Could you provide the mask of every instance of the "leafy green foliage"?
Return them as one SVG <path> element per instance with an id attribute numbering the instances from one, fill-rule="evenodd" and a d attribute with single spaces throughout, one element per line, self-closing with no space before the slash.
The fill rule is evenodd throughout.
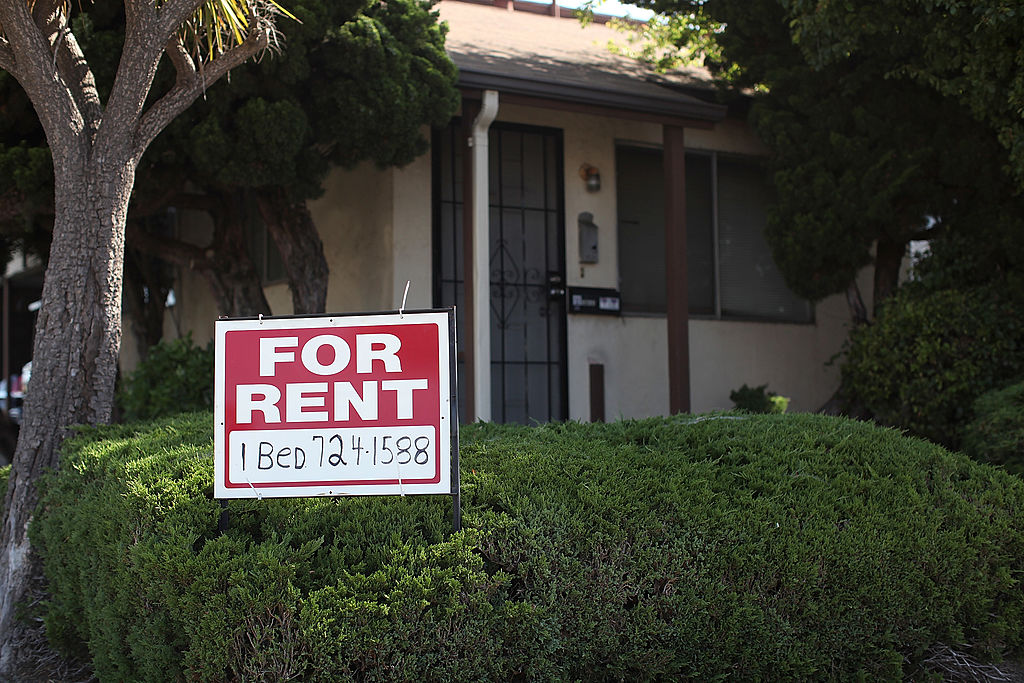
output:
<path id="1" fill-rule="evenodd" d="M 844 77 L 856 82 L 849 85 L 838 75 L 816 77 L 817 86 L 801 81 L 800 85 L 777 88 L 758 105 L 753 118 L 758 131 L 773 150 L 772 163 L 778 199 L 765 232 L 776 262 L 794 291 L 815 300 L 844 290 L 862 268 L 873 263 L 878 240 L 902 247 L 912 239 L 959 232 L 975 235 L 988 221 L 992 205 L 1013 203 L 998 160 L 1003 156 L 994 141 L 976 132 L 965 137 L 957 133 L 973 125 L 965 109 L 908 82 L 859 82 L 869 74 L 855 73 Z M 788 75 L 799 79 L 799 69 Z"/>
<path id="2" fill-rule="evenodd" d="M 271 102 L 259 97 L 238 101 L 234 116 L 223 121 L 215 117 L 208 117 L 192 128 L 189 134 L 189 149 L 197 168 L 215 170 L 219 180 L 230 185 L 255 186 L 273 185 L 281 177 L 294 178 L 300 173 L 296 165 L 301 159 L 300 153 L 310 134 L 308 118 L 297 103 L 290 101 Z M 322 162 L 315 167 L 322 170 L 325 166 Z"/>
<path id="3" fill-rule="evenodd" d="M 368 159 L 382 167 L 407 164 L 427 149 L 423 125 L 445 125 L 458 104 L 455 67 L 444 51 L 444 30 L 425 1 L 409 0 L 381 3 L 364 0 L 296 0 L 287 7 L 301 22 L 281 22 L 285 46 L 283 53 L 235 70 L 227 86 L 214 88 L 159 138 L 139 179 L 146 194 L 159 196 L 179 176 L 205 187 L 239 189 L 281 186 L 298 200 L 317 197 L 331 164 L 351 166 Z M 170 71 L 161 75 L 170 81 Z"/>
<path id="4" fill-rule="evenodd" d="M 927 254 L 914 265 L 912 286 L 933 291 L 991 286 L 1000 288 L 1005 295 L 1020 297 L 1024 291 L 1024 242 L 1020 238 L 1020 228 L 1013 218 L 1002 215 L 1003 210 L 1019 211 L 1024 216 L 1024 207 L 1013 209 L 1009 205 L 998 208 L 993 207 L 992 219 L 978 226 L 974 234 L 955 232 L 929 243 Z"/>
<path id="5" fill-rule="evenodd" d="M 11 189 L 25 196 L 31 196 L 37 201 L 42 198 L 36 195 L 41 193 L 41 188 L 47 188 L 47 183 L 52 181 L 52 160 L 47 148 L 31 147 L 25 142 L 10 147 L 0 146 L 0 176 L 11 181 Z"/>
<path id="6" fill-rule="evenodd" d="M 45 257 L 49 242 L 48 233 L 52 231 L 54 186 L 52 160 L 45 136 L 32 105 L 13 75 L 0 70 L 0 211 L 0 234 L 19 248 Z M 267 16 L 290 15 L 273 0 L 250 2 L 243 0 L 211 0 L 202 4 L 185 24 L 183 35 L 193 58 L 203 63 L 240 42 L 248 32 L 250 17 L 265 21 Z M 99 7 L 83 3 L 69 3 L 65 10 L 72 14 L 69 27 L 84 50 L 95 77 L 101 100 L 106 101 L 112 86 L 124 42 L 124 8 L 118 3 L 100 3 Z"/>
<path id="7" fill-rule="evenodd" d="M 126 420 L 148 420 L 180 413 L 213 409 L 214 353 L 212 342 L 203 348 L 195 346 L 190 333 L 184 337 L 168 341 L 163 340 L 149 350 L 147 357 L 130 373 L 124 378 L 118 397 Z"/>
<path id="8" fill-rule="evenodd" d="M 968 106 L 976 118 L 997 135 L 1000 142 L 1009 151 L 1011 171 L 1020 188 L 1024 189 L 1024 83 L 1021 67 L 1020 45 L 1024 42 L 1024 14 L 1015 0 L 938 0 L 927 2 L 908 0 L 888 0 L 881 2 L 818 3 L 807 0 L 786 0 L 795 41 L 810 64 L 823 69 L 835 63 L 868 59 L 882 46 L 889 65 L 886 77 L 907 77 Z"/>
<path id="9" fill-rule="evenodd" d="M 1024 383 L 1018 383 L 1002 389 L 988 392 L 980 396 L 974 404 L 974 417 L 964 428 L 963 452 L 980 461 L 1001 465 L 1009 471 L 1024 476 Z"/>
<path id="10" fill-rule="evenodd" d="M 0 135 L 0 242 L 5 252 L 18 248 L 33 254 L 46 254 L 48 247 L 48 233 L 52 226 L 53 182 L 52 160 L 37 118 L 27 97 L 15 79 L 5 71 L 0 71 Z M 2 253 L 0 257 L 5 263 L 10 257 L 9 253 Z"/>
<path id="11" fill-rule="evenodd" d="M 535 427 L 476 425 L 465 429 L 462 441 L 464 532 L 451 533 L 449 500 L 441 497 L 247 500 L 228 503 L 225 531 L 217 531 L 222 508 L 211 497 L 211 420 L 204 414 L 153 424 L 87 430 L 65 447 L 63 470 L 48 477 L 31 537 L 40 549 L 53 596 L 45 623 L 52 641 L 91 657 L 100 680 L 239 679 L 481 680 L 894 679 L 914 675 L 927 649 L 936 643 L 969 643 L 988 656 L 1021 646 L 1024 593 L 1016 577 L 1024 567 L 1024 482 L 936 446 L 862 423 L 810 415 L 676 417 L 606 424 L 560 424 Z"/>
<path id="12" fill-rule="evenodd" d="M 904 288 L 886 305 L 872 324 L 854 329 L 842 370 L 844 386 L 884 423 L 897 426 L 955 448 L 959 443 L 961 429 L 971 415 L 971 405 L 980 395 L 1024 375 L 1024 305 L 1007 293 L 1005 286 L 997 284 L 954 290 L 950 289 L 934 291 L 924 286 Z"/>
<path id="13" fill-rule="evenodd" d="M 961 59 L 972 60 L 976 52 L 965 41 L 927 39 L 944 7 L 962 2 L 915 3 L 907 1 L 822 3 L 797 0 L 649 0 L 641 4 L 662 14 L 653 21 L 675 27 L 668 39 L 733 84 L 756 92 L 750 120 L 769 148 L 778 201 L 770 215 L 765 237 L 791 290 L 813 301 L 846 289 L 865 266 L 876 264 L 875 300 L 877 304 L 896 287 L 900 256 L 908 241 L 957 233 L 976 236 L 990 224 L 993 207 L 1009 207 L 1003 213 L 1019 233 L 1022 213 L 1013 180 L 1003 171 L 1011 158 L 998 130 L 977 124 L 979 98 L 955 97 L 951 89 L 934 87 L 920 70 L 912 73 L 907 65 L 918 64 L 924 52 L 951 65 Z M 989 37 L 1003 36 L 1005 50 L 1018 54 L 1015 36 L 1021 20 L 1004 17 L 983 29 Z M 957 28 L 962 16 L 941 18 L 949 33 L 970 34 L 973 22 Z M 872 247 L 881 242 L 884 253 Z"/>
<path id="14" fill-rule="evenodd" d="M 730 399 L 737 410 L 756 414 L 785 413 L 788 408 L 789 398 L 780 396 L 773 392 L 766 392 L 767 384 L 751 388 L 745 384 L 740 388 L 730 392 Z"/>

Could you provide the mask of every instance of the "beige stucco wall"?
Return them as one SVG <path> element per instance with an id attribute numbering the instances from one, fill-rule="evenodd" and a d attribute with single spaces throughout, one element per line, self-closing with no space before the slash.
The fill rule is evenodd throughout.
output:
<path id="1" fill-rule="evenodd" d="M 394 171 L 393 204 L 393 276 L 391 308 L 396 308 L 400 306 L 405 288 L 409 283 L 409 290 L 406 309 L 429 308 L 433 305 L 433 271 L 431 157 L 427 153 L 405 167 Z M 429 132 L 424 135 L 429 139 Z"/>
<path id="2" fill-rule="evenodd" d="M 391 210 L 394 172 L 380 171 L 370 164 L 363 164 L 351 171 L 334 170 L 327 179 L 323 197 L 311 203 L 310 208 L 324 244 L 324 250 L 330 269 L 327 308 L 330 312 L 378 311 L 390 307 L 392 299 L 392 281 L 391 262 L 393 246 Z"/>

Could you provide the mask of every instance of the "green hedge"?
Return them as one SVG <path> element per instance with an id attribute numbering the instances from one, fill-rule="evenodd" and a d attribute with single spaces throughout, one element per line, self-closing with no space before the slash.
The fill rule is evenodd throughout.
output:
<path id="1" fill-rule="evenodd" d="M 100 680 L 344 679 L 373 680 L 894 679 L 913 674 L 931 646 L 968 644 L 987 657 L 1017 649 L 1022 641 L 1024 546 L 1024 482 L 926 442 L 862 423 L 810 415 L 724 416 L 527 427 L 477 425 L 462 432 L 464 532 L 451 533 L 449 499 L 436 497 L 232 501 L 227 532 L 218 533 L 219 503 L 212 499 L 211 418 L 201 414 L 156 424 L 88 430 L 65 447 L 62 471 L 48 479 L 33 533 L 53 592 L 46 624 L 54 643 L 90 657 Z"/>
<path id="2" fill-rule="evenodd" d="M 974 403 L 974 417 L 964 430 L 963 451 L 977 460 L 1003 466 L 1007 471 L 1024 476 L 1024 383 L 1018 383 L 1005 388 L 984 394 Z"/>
<path id="3" fill-rule="evenodd" d="M 899 427 L 952 448 L 959 448 L 963 428 L 972 416 L 972 404 L 982 393 L 1002 387 L 1024 374 L 1024 305 L 997 285 L 962 289 L 931 291 L 922 287 L 906 286 L 886 303 L 874 323 L 853 329 L 842 370 L 844 388 L 885 424 Z"/>
<path id="4" fill-rule="evenodd" d="M 213 409 L 214 377 L 214 350 L 212 341 L 204 347 L 196 347 L 189 332 L 186 336 L 171 340 L 162 340 L 148 350 L 147 355 L 132 372 L 125 375 L 117 397 L 125 421 L 150 420 L 188 412 Z"/>
<path id="5" fill-rule="evenodd" d="M 744 384 L 738 389 L 730 392 L 730 399 L 734 405 L 734 409 L 743 412 L 763 414 L 770 413 L 783 413 L 787 411 L 790 399 L 788 397 L 780 396 L 774 392 L 766 392 L 767 384 L 753 387 Z"/>

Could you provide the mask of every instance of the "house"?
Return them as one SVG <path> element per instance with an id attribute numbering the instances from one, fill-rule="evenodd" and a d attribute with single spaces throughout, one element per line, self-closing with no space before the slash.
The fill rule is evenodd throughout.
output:
<path id="1" fill-rule="evenodd" d="M 834 370 L 825 366 L 845 340 L 848 315 L 844 301 L 828 301 L 813 308 L 788 291 L 761 236 L 769 197 L 760 160 L 766 152 L 747 127 L 742 114 L 718 104 L 708 74 L 694 67 L 662 77 L 607 48 L 609 41 L 624 42 L 623 35 L 600 23 L 583 27 L 571 12 L 551 5 L 514 2 L 487 4 L 445 1 L 439 6 L 451 29 L 445 45 L 459 68 L 464 103 L 461 120 L 437 137 L 432 153 L 435 306 L 457 304 L 477 319 L 490 315 L 490 331 L 471 325 L 462 334 L 471 367 L 489 355 L 490 373 L 463 371 L 476 383 L 465 392 L 477 412 L 494 420 L 615 418 L 732 407 L 728 393 L 743 384 L 764 385 L 793 398 L 794 410 L 820 408 L 839 384 Z M 602 296 L 619 301 L 618 311 L 580 310 L 573 302 Z M 462 199 L 488 186 L 487 212 L 473 213 Z M 466 257 L 461 226 L 473 225 L 479 251 Z M 464 275 L 482 269 L 469 279 L 488 283 L 485 297 Z M 570 298 L 564 303 L 548 296 L 565 288 Z M 487 180 L 470 176 L 486 165 Z"/>
<path id="2" fill-rule="evenodd" d="M 730 408 L 729 392 L 743 385 L 762 385 L 791 398 L 790 410 L 816 410 L 838 386 L 838 370 L 826 364 L 843 347 L 849 317 L 845 302 L 837 297 L 812 306 L 787 290 L 761 234 L 770 197 L 762 162 L 766 151 L 747 127 L 742 111 L 719 104 L 708 74 L 694 67 L 662 75 L 608 49 L 609 41 L 625 42 L 621 34 L 599 20 L 584 27 L 569 9 L 514 0 L 444 0 L 436 7 L 450 26 L 446 47 L 460 70 L 461 110 L 446 130 L 434 131 L 431 151 L 404 168 L 380 170 L 370 165 L 331 172 L 324 196 L 310 204 L 330 268 L 328 311 L 348 312 L 398 309 L 458 306 L 460 405 L 464 420 L 526 421 L 610 419 Z M 191 331 L 197 343 L 209 340 L 218 311 L 203 279 L 180 269 L 166 328 L 167 337 Z M 292 312 L 288 286 L 274 277 L 271 251 L 263 248 L 267 298 L 275 314 Z M 188 234 L 197 218 L 182 210 L 178 229 Z M 125 334 L 124 365 L 137 356 Z"/>

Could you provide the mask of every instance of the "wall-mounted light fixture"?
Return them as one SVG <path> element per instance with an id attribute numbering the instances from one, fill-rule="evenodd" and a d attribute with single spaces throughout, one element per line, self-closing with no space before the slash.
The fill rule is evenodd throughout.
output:
<path id="1" fill-rule="evenodd" d="M 596 192 L 600 190 L 601 186 L 601 180 L 599 170 L 595 167 L 585 162 L 579 169 L 579 174 L 584 181 L 587 191 L 592 192 Z"/>

